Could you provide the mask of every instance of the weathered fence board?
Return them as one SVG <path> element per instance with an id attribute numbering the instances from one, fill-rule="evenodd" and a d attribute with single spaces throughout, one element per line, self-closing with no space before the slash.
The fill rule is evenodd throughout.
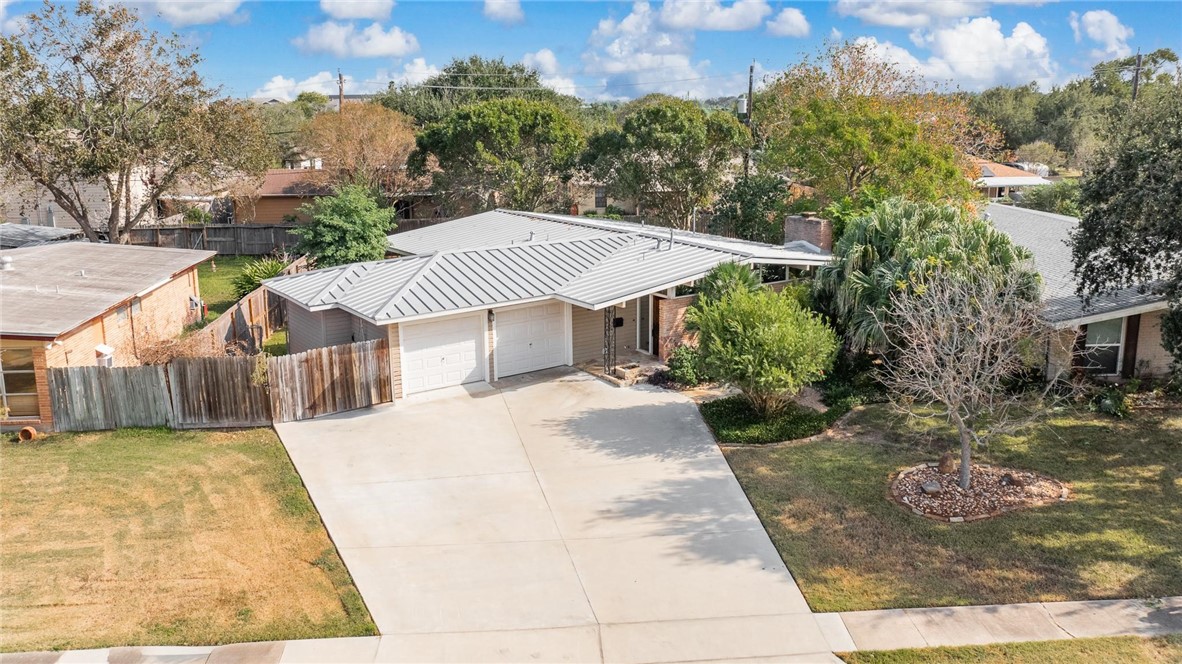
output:
<path id="1" fill-rule="evenodd" d="M 150 226 L 133 229 L 130 236 L 130 244 L 175 248 L 216 250 L 221 254 L 240 255 L 261 255 L 290 251 L 297 243 L 299 238 L 293 231 L 294 225 L 288 224 L 277 225 L 263 224 L 209 224 L 211 225 Z"/>
<path id="2" fill-rule="evenodd" d="M 308 419 L 322 415 L 367 407 L 392 400 L 390 380 L 387 341 L 379 339 L 351 344 L 315 349 L 296 354 L 268 358 L 268 374 L 271 385 L 271 404 L 274 421 L 281 422 Z"/>
<path id="3" fill-rule="evenodd" d="M 51 403 L 56 428 L 61 431 L 82 431 L 134 427 L 169 426 L 173 424 L 172 410 L 163 367 L 154 366 L 108 368 L 99 367 L 51 368 L 49 372 Z"/>
<path id="4" fill-rule="evenodd" d="M 76 367 L 72 368 L 48 368 L 51 403 L 55 426 L 60 431 L 83 431 L 113 429 L 116 425 L 113 412 L 109 409 L 110 395 L 104 384 L 104 378 L 112 369 L 97 367 Z"/>
<path id="5" fill-rule="evenodd" d="M 168 365 L 168 370 L 176 428 L 206 428 L 259 426 L 271 423 L 269 400 L 267 384 L 257 384 L 253 377 L 257 363 L 254 357 L 201 357 L 176 359 Z"/>

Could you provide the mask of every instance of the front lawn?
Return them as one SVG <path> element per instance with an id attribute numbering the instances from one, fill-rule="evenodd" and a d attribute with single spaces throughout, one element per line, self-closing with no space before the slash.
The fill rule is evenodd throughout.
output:
<path id="1" fill-rule="evenodd" d="M 1073 500 L 968 524 L 943 524 L 920 518 L 890 502 L 886 496 L 890 475 L 899 469 L 935 459 L 952 444 L 948 431 L 920 430 L 895 419 L 883 405 L 857 412 L 841 429 L 814 441 L 770 447 L 729 447 L 724 452 L 786 563 L 815 611 L 840 611 L 889 608 L 1182 595 L 1182 411 L 1140 411 L 1123 421 L 1081 412 L 1060 413 L 1042 427 L 999 440 L 978 460 L 1041 472 L 1071 484 Z"/>
<path id="2" fill-rule="evenodd" d="M 1076 664 L 1083 662 L 1099 662 L 1129 664 L 1163 664 L 1182 661 L 1182 637 L 1176 635 L 1160 638 L 1119 637 L 1004 644 L 981 646 L 953 647 L 843 653 L 841 658 L 850 664 L 953 664 L 964 663 L 985 664 Z"/>
<path id="3" fill-rule="evenodd" d="M 4 441 L 0 447 L 0 546 L 4 568 L 0 580 L 0 651 L 21 651 L 157 644 L 203 644 L 375 634 L 376 630 L 281 443 L 270 429 L 217 432 L 130 429 L 112 432 L 53 435 L 25 445 Z"/>
<path id="4" fill-rule="evenodd" d="M 207 261 L 198 266 L 199 283 L 200 293 L 208 308 L 207 322 L 214 320 L 238 301 L 232 282 L 235 277 L 242 272 L 246 265 L 257 258 L 250 256 L 217 255 L 211 261 Z M 217 270 L 213 270 L 212 264 L 216 264 Z"/>

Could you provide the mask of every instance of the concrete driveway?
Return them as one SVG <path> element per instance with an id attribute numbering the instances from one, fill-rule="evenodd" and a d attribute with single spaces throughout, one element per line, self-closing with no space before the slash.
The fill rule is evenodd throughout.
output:
<path id="1" fill-rule="evenodd" d="M 678 394 L 652 388 L 617 389 L 580 372 L 557 370 L 504 381 L 494 388 L 447 391 L 394 406 L 276 427 L 383 636 L 379 661 L 552 661 L 663 662 L 767 658 L 771 661 L 832 661 L 831 648 L 692 403 Z"/>

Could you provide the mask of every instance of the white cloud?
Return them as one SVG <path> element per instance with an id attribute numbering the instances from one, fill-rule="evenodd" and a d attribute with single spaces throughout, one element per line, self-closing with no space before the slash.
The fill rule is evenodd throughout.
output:
<path id="1" fill-rule="evenodd" d="M 359 80 L 345 73 L 345 91 L 349 94 L 363 94 L 384 91 L 392 81 L 396 85 L 420 83 L 441 72 L 438 67 L 427 63 L 424 58 L 419 57 L 403 64 L 400 72 L 394 73 L 386 69 L 378 69 L 372 76 Z M 337 75 L 326 70 L 299 81 L 282 75 L 274 76 L 252 93 L 251 98 L 290 100 L 295 98 L 300 92 L 312 91 L 334 96 L 338 93 Z"/>
<path id="2" fill-rule="evenodd" d="M 322 11 L 333 18 L 345 20 L 352 19 L 361 19 L 382 20 L 387 19 L 395 5 L 394 0 L 320 0 L 319 4 Z"/>
<path id="3" fill-rule="evenodd" d="M 333 20 L 310 27 L 306 35 L 294 39 L 293 43 L 303 51 L 315 53 L 329 53 L 339 57 L 401 57 L 417 51 L 420 47 L 414 35 L 395 26 L 385 29 L 376 22 L 361 30 L 351 23 L 340 23 Z"/>
<path id="4" fill-rule="evenodd" d="M 720 0 L 665 0 L 660 11 L 660 20 L 664 26 L 676 29 L 689 30 L 734 31 L 748 30 L 758 27 L 772 11 L 766 0 L 736 0 L 728 6 L 724 6 Z"/>
<path id="5" fill-rule="evenodd" d="M 150 11 L 154 12 L 171 25 L 179 27 L 214 23 L 224 20 L 239 22 L 245 20 L 245 15 L 237 13 L 242 0 L 158 0 L 144 4 Z"/>
<path id="6" fill-rule="evenodd" d="M 856 17 L 864 23 L 891 27 L 916 28 L 942 24 L 964 18 L 986 15 L 991 4 L 1041 5 L 1048 0 L 838 0 L 836 8 L 839 15 Z"/>
<path id="7" fill-rule="evenodd" d="M 843 34 L 840 30 L 835 27 L 831 27 L 829 39 L 833 41 L 841 41 L 843 38 Z"/>
<path id="8" fill-rule="evenodd" d="M 26 21 L 25 16 L 19 16 L 7 17 L 6 5 L 9 4 L 9 0 L 0 0 L 0 35 L 17 33 L 23 28 Z"/>
<path id="9" fill-rule="evenodd" d="M 596 77 L 603 86 L 602 93 L 587 95 L 602 99 L 621 99 L 637 97 L 653 92 L 701 98 L 737 93 L 746 90 L 747 72 L 743 71 L 711 76 L 709 60 L 693 61 L 694 32 L 662 29 L 657 12 L 645 0 L 639 0 L 632 5 L 630 13 L 622 19 L 609 18 L 599 21 L 588 41 L 588 47 L 582 56 L 585 75 Z"/>
<path id="10" fill-rule="evenodd" d="M 1117 58 L 1128 56 L 1133 52 L 1127 41 L 1135 35 L 1133 29 L 1121 23 L 1115 15 L 1106 10 L 1091 10 L 1081 16 L 1074 11 L 1069 14 L 1069 21 L 1077 43 L 1081 42 L 1084 34 L 1092 41 L 1101 45 L 1102 49 L 1093 49 L 1092 54 L 1096 58 L 1109 57 Z"/>
<path id="11" fill-rule="evenodd" d="M 572 95 L 576 94 L 576 85 L 573 79 L 563 76 L 557 57 L 550 49 L 544 48 L 536 52 L 525 54 L 520 62 L 526 66 L 538 71 L 540 80 L 543 85 L 560 93 Z"/>
<path id="12" fill-rule="evenodd" d="M 327 71 L 323 71 L 310 77 L 298 82 L 294 79 L 278 75 L 274 76 L 252 93 L 251 98 L 290 100 L 295 98 L 301 92 L 309 91 L 327 94 L 334 94 L 338 92 L 336 75 Z M 346 90 L 352 77 L 346 76 Z"/>
<path id="13" fill-rule="evenodd" d="M 1044 90 L 1056 82 L 1059 67 L 1052 59 L 1047 40 L 1026 22 L 1018 22 L 1007 37 L 998 21 L 985 17 L 962 20 L 953 25 L 919 32 L 914 35 L 916 41 L 932 54 L 925 59 L 918 58 L 906 48 L 870 37 L 859 38 L 857 42 L 870 45 L 880 58 L 913 70 L 933 82 L 950 82 L 963 89 L 978 90 L 1000 84 L 1023 84 L 1034 80 Z"/>
<path id="14" fill-rule="evenodd" d="M 799 9 L 790 7 L 784 9 L 773 19 L 767 22 L 767 30 L 771 35 L 784 37 L 808 37 L 810 29 L 810 25 L 803 13 Z M 840 38 L 840 32 L 837 37 Z"/>
<path id="15" fill-rule="evenodd" d="M 505 24 L 511 24 L 518 23 L 524 20 L 524 13 L 521 6 L 520 0 L 484 0 L 483 9 L 483 15 L 491 20 Z"/>

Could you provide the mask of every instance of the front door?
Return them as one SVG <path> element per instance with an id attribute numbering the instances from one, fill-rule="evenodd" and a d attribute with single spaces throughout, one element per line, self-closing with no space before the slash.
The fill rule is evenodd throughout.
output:
<path id="1" fill-rule="evenodd" d="M 655 295 L 651 297 L 651 320 L 649 328 L 649 340 L 651 352 L 660 358 L 661 352 L 660 325 L 660 311 L 663 298 Z"/>
<path id="2" fill-rule="evenodd" d="M 637 337 L 637 349 L 648 354 L 652 352 L 651 337 L 651 319 L 650 314 L 651 296 L 641 296 L 638 300 L 637 327 L 638 332 Z"/>

